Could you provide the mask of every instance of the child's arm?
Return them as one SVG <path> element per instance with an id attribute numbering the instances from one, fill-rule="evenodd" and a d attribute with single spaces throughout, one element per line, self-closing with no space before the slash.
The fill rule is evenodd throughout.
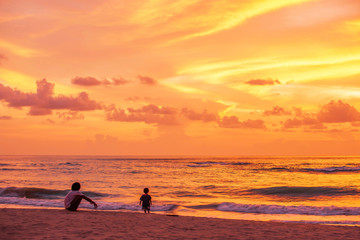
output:
<path id="1" fill-rule="evenodd" d="M 94 208 L 97 208 L 97 204 L 92 200 L 84 195 L 83 198 L 89 202 L 94 205 Z"/>
<path id="2" fill-rule="evenodd" d="M 143 204 L 142 203 L 142 200 L 140 200 L 139 205 Z"/>

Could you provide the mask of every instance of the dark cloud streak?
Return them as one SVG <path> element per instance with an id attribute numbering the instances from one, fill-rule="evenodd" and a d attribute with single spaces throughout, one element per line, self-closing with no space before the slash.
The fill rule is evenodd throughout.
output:
<path id="1" fill-rule="evenodd" d="M 119 85 L 123 85 L 128 83 L 131 82 L 127 80 L 120 77 L 121 78 L 112 78 L 111 81 L 106 79 L 104 80 L 99 80 L 93 77 L 76 77 L 71 80 L 72 84 L 76 85 L 89 87 L 103 85 L 107 85 L 105 86 L 112 85 L 116 86 Z"/>

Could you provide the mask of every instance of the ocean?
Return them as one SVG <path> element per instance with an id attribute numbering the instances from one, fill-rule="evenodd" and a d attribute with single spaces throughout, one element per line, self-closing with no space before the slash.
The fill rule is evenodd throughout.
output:
<path id="1" fill-rule="evenodd" d="M 360 225 L 360 157 L 334 156 L 285 156 L 185 157 L 127 156 L 0 156 L 0 208 L 9 207 L 63 208 L 63 200 L 73 182 L 80 182 L 82 192 L 94 200 L 99 206 L 96 211 L 141 211 L 139 200 L 145 186 L 149 188 L 153 203 L 152 213 L 266 221 L 300 222 L 328 224 Z M 79 208 L 92 209 L 92 205 L 83 200 Z"/>

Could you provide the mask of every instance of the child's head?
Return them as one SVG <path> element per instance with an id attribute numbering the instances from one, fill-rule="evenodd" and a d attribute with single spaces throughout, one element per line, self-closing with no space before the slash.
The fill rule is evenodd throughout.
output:
<path id="1" fill-rule="evenodd" d="M 79 190 L 80 190 L 80 183 L 76 182 L 72 184 L 72 190 L 76 191 Z"/>
<path id="2" fill-rule="evenodd" d="M 144 188 L 144 190 L 143 190 L 146 195 L 149 191 L 149 189 L 148 188 Z"/>

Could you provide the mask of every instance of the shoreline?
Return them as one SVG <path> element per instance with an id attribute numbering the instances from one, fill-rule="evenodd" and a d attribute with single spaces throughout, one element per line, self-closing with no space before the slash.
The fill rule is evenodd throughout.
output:
<path id="1" fill-rule="evenodd" d="M 165 211 L 151 211 L 151 214 L 171 216 L 192 217 L 204 218 L 246 221 L 265 222 L 293 223 L 310 224 L 324 225 L 341 226 L 351 226 L 360 227 L 360 222 L 358 218 L 352 219 L 334 219 L 335 216 L 314 216 L 304 215 L 299 216 L 295 214 L 286 214 L 282 216 L 267 214 L 246 213 L 228 212 L 219 212 L 212 210 L 199 213 L 198 211 L 196 214 L 187 212 L 178 211 L 178 209 L 173 210 Z M 0 209 L 25 209 L 58 210 L 64 210 L 64 207 L 46 206 L 41 206 L 10 204 L 0 204 Z M 80 205 L 78 211 L 87 212 L 108 212 L 137 213 L 144 213 L 139 207 L 139 210 L 121 209 L 98 209 L 84 207 L 84 205 Z M 354 217 L 352 216 L 344 216 L 347 217 Z M 322 219 L 318 218 L 322 217 Z"/>
<path id="2" fill-rule="evenodd" d="M 115 211 L 107 211 L 85 210 L 81 209 L 77 212 L 70 212 L 62 209 L 0 208 L 0 227 L 2 234 L 1 239 L 73 239 L 77 238 L 92 239 L 137 239 L 141 238 L 154 239 L 360 239 L 360 227 L 356 226 L 340 226 L 316 224 L 285 222 L 240 220 L 202 217 L 184 216 L 168 216 L 164 214 L 147 214 L 135 212 Z"/>

